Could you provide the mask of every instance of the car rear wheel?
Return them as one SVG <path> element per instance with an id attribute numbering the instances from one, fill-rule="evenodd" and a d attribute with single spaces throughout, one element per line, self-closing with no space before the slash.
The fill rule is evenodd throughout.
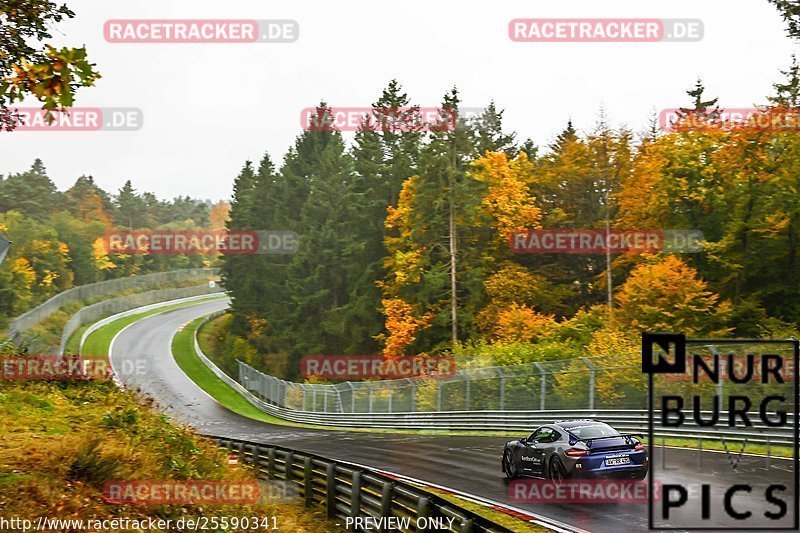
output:
<path id="1" fill-rule="evenodd" d="M 558 457 L 554 457 L 550 462 L 548 470 L 548 477 L 557 485 L 563 483 L 567 479 L 567 475 L 566 470 L 561 461 Z"/>
<path id="2" fill-rule="evenodd" d="M 512 479 L 518 477 L 517 467 L 514 461 L 513 455 L 510 451 L 506 450 L 504 453 L 502 463 L 503 471 L 507 478 Z"/>

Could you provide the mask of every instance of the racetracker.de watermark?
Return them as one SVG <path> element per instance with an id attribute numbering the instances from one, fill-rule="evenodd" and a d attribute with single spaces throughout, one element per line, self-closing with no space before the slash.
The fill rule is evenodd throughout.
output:
<path id="1" fill-rule="evenodd" d="M 677 108 L 664 109 L 659 114 L 659 126 L 662 131 L 669 132 L 691 129 L 714 128 L 726 131 L 737 129 L 746 129 L 775 132 L 800 132 L 800 108 L 782 108 L 746 107 L 744 108 L 735 108 L 708 110 L 704 112 L 690 112 Z"/>
<path id="2" fill-rule="evenodd" d="M 299 25 L 297 21 L 288 19 L 274 20 L 232 19 L 113 19 L 105 22 L 103 30 L 105 41 L 112 43 L 136 43 L 140 44 L 155 43 L 185 44 L 216 43 L 292 43 L 299 39 Z"/>
<path id="3" fill-rule="evenodd" d="M 702 232 L 695 230 L 621 230 L 613 229 L 609 231 L 601 230 L 539 229 L 513 232 L 508 239 L 512 253 L 525 254 L 599 254 L 608 252 L 612 254 L 670 252 L 696 253 L 702 250 L 701 244 L 704 239 Z"/>
<path id="4" fill-rule="evenodd" d="M 291 254 L 296 253 L 299 242 L 297 233 L 290 231 L 237 231 L 215 230 L 156 230 L 120 231 L 106 233 L 104 240 L 106 253 L 121 255 L 220 255 Z"/>
<path id="5" fill-rule="evenodd" d="M 581 18 L 518 18 L 510 21 L 508 25 L 508 35 L 511 40 L 517 42 L 670 42 L 694 42 L 702 40 L 704 33 L 704 23 L 699 19 L 662 19 L 648 18 L 640 19 L 618 18 L 599 19 Z"/>
<path id="6" fill-rule="evenodd" d="M 191 504 L 214 505 L 249 504 L 258 503 L 260 493 L 258 484 L 254 482 L 214 481 L 112 481 L 105 484 L 103 492 L 104 499 L 110 503 L 121 504 L 160 505 L 174 505 Z"/>
<path id="7" fill-rule="evenodd" d="M 348 356 L 338 355 L 308 355 L 301 358 L 300 364 L 302 377 L 306 378 L 315 377 L 332 380 L 396 379 L 426 376 L 431 377 L 443 377 L 452 376 L 456 367 L 455 359 L 451 357 L 403 357 L 395 359 L 387 359 L 381 355 Z"/>
<path id="8" fill-rule="evenodd" d="M 409 107 L 387 108 L 365 107 L 336 107 L 326 108 L 308 107 L 301 110 L 301 127 L 307 131 L 357 131 L 362 130 L 404 132 L 450 131 L 455 128 L 458 118 L 465 118 L 476 113 L 471 109 L 467 111 L 461 109 L 452 112 L 438 107 Z"/>
<path id="9" fill-rule="evenodd" d="M 27 107 L 10 109 L 14 127 L 13 132 L 68 131 L 72 132 L 99 131 L 137 131 L 143 127 L 143 113 L 141 109 L 124 107 L 105 108 L 95 107 L 75 107 L 66 109 L 62 111 L 47 111 L 40 108 Z"/>
<path id="10" fill-rule="evenodd" d="M 561 504 L 566 503 L 589 504 L 648 504 L 648 484 L 644 482 L 624 479 L 616 480 L 580 480 L 576 479 L 565 480 L 557 484 L 550 480 L 534 479 L 514 479 L 508 485 L 508 495 L 511 502 L 518 503 Z M 660 500 L 660 484 L 656 484 L 655 489 L 654 500 Z"/>
<path id="11" fill-rule="evenodd" d="M 6 380 L 75 380 L 108 379 L 112 377 L 113 373 L 111 365 L 107 356 L 95 356 L 26 355 L 22 356 L 3 357 L 0 361 L 0 378 Z"/>

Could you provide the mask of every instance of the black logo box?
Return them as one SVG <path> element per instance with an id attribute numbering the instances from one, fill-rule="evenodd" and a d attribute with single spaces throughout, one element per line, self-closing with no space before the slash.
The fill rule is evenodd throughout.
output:
<path id="1" fill-rule="evenodd" d="M 794 410 L 793 422 L 794 444 L 793 470 L 794 482 L 794 526 L 773 528 L 755 527 L 727 527 L 723 528 L 709 527 L 690 527 L 694 531 L 767 531 L 797 531 L 800 527 L 800 345 L 800 341 L 793 339 L 778 340 L 774 339 L 687 339 L 684 334 L 670 333 L 642 333 L 642 371 L 648 375 L 648 455 L 653 458 L 654 439 L 653 378 L 655 374 L 687 373 L 687 353 L 686 349 L 688 345 L 744 345 L 748 344 L 759 345 L 790 345 L 793 350 L 793 372 Z M 654 479 L 652 473 L 648 478 L 648 526 L 650 530 L 661 531 L 684 531 L 687 527 L 654 527 Z M 671 362 L 660 356 L 658 362 L 653 362 L 654 346 L 660 347 L 667 355 L 670 351 L 670 347 L 674 347 L 675 360 Z"/>

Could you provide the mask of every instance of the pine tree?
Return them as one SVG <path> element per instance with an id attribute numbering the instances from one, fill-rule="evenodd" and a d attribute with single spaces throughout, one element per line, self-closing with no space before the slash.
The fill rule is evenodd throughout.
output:
<path id="1" fill-rule="evenodd" d="M 519 151 L 525 153 L 530 161 L 536 161 L 538 154 L 538 148 L 532 139 L 528 138 L 520 145 Z"/>
<path id="2" fill-rule="evenodd" d="M 800 5 L 794 0 L 768 0 L 775 5 L 788 25 L 788 32 L 790 36 L 796 39 L 800 39 Z"/>
<path id="3" fill-rule="evenodd" d="M 345 315 L 345 321 L 354 343 L 347 350 L 367 352 L 376 350 L 375 337 L 383 328 L 383 321 L 378 309 L 381 304 L 381 293 L 377 283 L 385 277 L 383 262 L 386 252 L 384 245 L 385 229 L 383 224 L 388 206 L 396 204 L 404 181 L 416 173 L 423 133 L 417 126 L 420 108 L 411 105 L 409 98 L 397 81 L 393 79 L 372 107 L 372 113 L 357 131 L 352 151 L 355 173 L 352 187 L 354 204 L 361 207 L 352 213 L 354 230 L 358 233 L 354 240 L 360 248 L 360 257 L 349 273 L 352 291 Z M 400 123 L 400 128 L 385 127 L 393 120 Z"/>
<path id="4" fill-rule="evenodd" d="M 493 100 L 485 110 L 478 116 L 470 119 L 470 126 L 474 132 L 475 153 L 474 157 L 482 157 L 488 152 L 502 152 L 511 157 L 515 156 L 518 150 L 515 144 L 516 132 L 507 133 L 503 131 L 503 110 L 498 111 Z"/>
<path id="5" fill-rule="evenodd" d="M 578 138 L 577 133 L 570 118 L 565 128 L 556 138 L 555 142 L 550 145 L 549 147 L 552 152 L 557 152 L 562 151 L 567 144 L 576 141 Z"/>
<path id="6" fill-rule="evenodd" d="M 694 88 L 686 91 L 686 94 L 693 99 L 691 108 L 680 108 L 679 112 L 679 116 L 683 117 L 691 114 L 696 115 L 700 115 L 704 117 L 706 121 L 713 122 L 719 118 L 720 114 L 720 110 L 717 106 L 718 98 L 714 98 L 709 100 L 704 100 L 704 94 L 706 89 L 701 79 L 698 78 Z"/>
<path id="7" fill-rule="evenodd" d="M 28 171 L 18 174 L 10 174 L 7 179 L 0 181 L 0 212 L 17 211 L 30 216 L 38 220 L 44 220 L 52 212 L 60 207 L 61 194 L 47 175 L 46 169 L 42 161 L 37 158 Z"/>
<path id="8" fill-rule="evenodd" d="M 127 180 L 114 199 L 116 210 L 116 220 L 118 225 L 126 227 L 130 230 L 137 228 L 145 227 L 146 204 L 133 188 L 131 180 Z"/>
<path id="9" fill-rule="evenodd" d="M 243 335 L 246 331 L 246 321 L 244 317 L 250 314 L 256 309 L 258 304 L 253 294 L 253 285 L 257 285 L 260 281 L 253 276 L 247 262 L 250 256 L 226 254 L 221 257 L 221 280 L 231 297 L 234 320 L 231 327 L 234 334 Z M 247 161 L 234 182 L 229 221 L 226 228 L 230 232 L 253 230 L 253 216 L 252 207 L 253 191 L 255 187 L 255 176 L 251 162 Z"/>
<path id="10" fill-rule="evenodd" d="M 793 53 L 792 58 L 792 63 L 788 70 L 781 70 L 781 74 L 785 76 L 786 79 L 784 83 L 774 83 L 775 95 L 767 98 L 773 106 L 783 106 L 793 108 L 800 106 L 800 64 L 798 64 L 797 57 Z"/>
<path id="11" fill-rule="evenodd" d="M 352 182 L 352 160 L 345 150 L 344 142 L 339 132 L 332 132 L 325 147 L 319 154 L 318 164 L 311 178 L 309 195 L 300 212 L 300 218 L 303 228 L 300 247 L 288 266 L 287 281 L 291 306 L 285 328 L 291 328 L 291 352 L 296 355 L 326 353 L 341 354 L 347 349 L 351 332 L 345 327 L 345 315 L 351 289 L 349 285 L 353 254 L 359 244 L 352 241 L 354 226 L 351 188 Z"/>

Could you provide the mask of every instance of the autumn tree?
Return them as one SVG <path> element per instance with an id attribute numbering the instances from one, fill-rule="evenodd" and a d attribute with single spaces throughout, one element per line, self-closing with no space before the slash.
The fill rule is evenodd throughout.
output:
<path id="1" fill-rule="evenodd" d="M 724 323 L 730 310 L 730 303 L 720 301 L 717 295 L 708 290 L 708 284 L 699 277 L 696 270 L 674 255 L 668 255 L 662 258 L 637 266 L 615 294 L 617 308 L 614 319 L 636 331 L 677 331 L 688 335 L 705 334 L 719 334 L 725 331 Z"/>
<path id="2" fill-rule="evenodd" d="M 57 111 L 73 106 L 75 93 L 80 87 L 91 87 L 100 76 L 94 69 L 94 64 L 89 63 L 86 48 L 55 47 L 45 42 L 53 38 L 51 33 L 57 23 L 74 17 L 74 13 L 65 5 L 47 0 L 0 0 L 0 131 L 14 129 L 17 118 L 8 106 L 30 95 L 40 101 L 47 112 Z"/>

